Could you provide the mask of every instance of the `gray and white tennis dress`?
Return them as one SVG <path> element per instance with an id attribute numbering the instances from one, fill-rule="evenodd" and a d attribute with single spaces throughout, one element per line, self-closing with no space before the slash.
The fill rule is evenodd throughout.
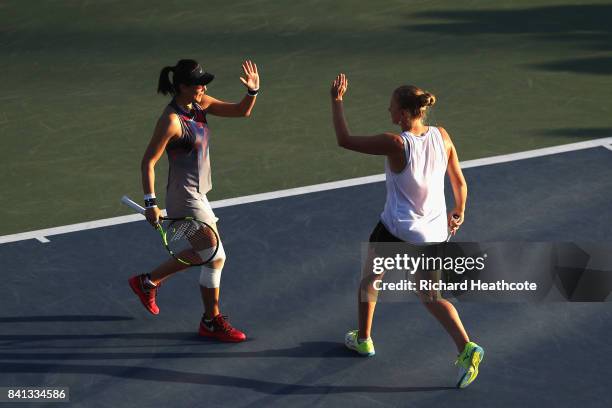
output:
<path id="1" fill-rule="evenodd" d="M 194 103 L 192 112 L 186 112 L 173 99 L 169 105 L 176 113 L 180 121 L 182 132 L 180 137 L 169 142 L 166 147 L 169 164 L 169 168 L 166 201 L 167 217 L 176 218 L 191 216 L 208 223 L 215 223 L 219 220 L 215 215 L 205 194 L 212 189 L 209 148 L 210 132 L 207 124 L 206 113 L 200 106 Z"/>
<path id="2" fill-rule="evenodd" d="M 385 163 L 386 185 L 387 194 L 385 206 L 381 216 L 381 222 L 392 235 L 403 241 L 416 244 L 445 242 L 447 235 L 447 219 L 444 189 L 444 179 L 447 167 L 448 158 L 440 130 L 430 125 L 425 135 L 417 136 L 407 131 L 402 133 L 406 158 L 406 166 L 401 173 L 394 173 L 391 169 L 387 159 Z"/>

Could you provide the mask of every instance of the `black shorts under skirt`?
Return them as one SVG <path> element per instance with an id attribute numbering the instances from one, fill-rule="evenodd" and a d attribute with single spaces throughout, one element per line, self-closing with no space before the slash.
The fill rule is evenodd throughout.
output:
<path id="1" fill-rule="evenodd" d="M 371 249 L 379 256 L 394 256 L 395 252 L 390 248 L 383 245 L 377 246 L 376 243 L 400 243 L 405 242 L 390 233 L 383 223 L 379 221 L 371 233 L 369 240 Z M 442 254 L 443 244 L 428 244 L 420 245 L 405 243 L 409 246 L 413 248 L 408 251 L 410 252 L 414 251 L 414 256 L 420 255 L 429 256 L 439 256 Z M 441 279 L 442 275 L 442 271 L 438 270 L 433 271 L 431 270 L 427 271 L 421 270 L 416 273 L 416 279 L 425 279 L 437 281 Z M 440 291 L 417 291 L 424 301 L 434 301 L 442 298 Z"/>

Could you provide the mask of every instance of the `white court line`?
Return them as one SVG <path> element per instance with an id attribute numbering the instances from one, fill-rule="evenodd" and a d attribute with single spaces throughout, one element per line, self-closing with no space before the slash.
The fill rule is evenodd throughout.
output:
<path id="1" fill-rule="evenodd" d="M 251 195 L 210 202 L 213 208 L 219 208 L 280 198 L 354 186 L 385 181 L 384 174 L 375 175 L 331 182 L 271 192 Z M 460 163 L 462 168 L 478 167 L 562 153 L 602 146 L 612 150 L 612 137 L 591 140 L 515 153 L 465 161 Z M 41 242 L 49 242 L 47 237 L 55 235 L 104 227 L 144 220 L 141 214 L 134 214 L 51 228 L 8 235 L 0 236 L 0 244 L 31 239 L 36 239 Z"/>

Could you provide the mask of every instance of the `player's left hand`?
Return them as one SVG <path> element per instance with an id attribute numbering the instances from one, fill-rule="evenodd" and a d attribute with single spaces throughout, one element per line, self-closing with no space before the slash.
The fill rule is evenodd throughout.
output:
<path id="1" fill-rule="evenodd" d="M 249 60 L 243 62 L 242 66 L 245 77 L 240 77 L 241 82 L 250 90 L 258 90 L 260 85 L 259 75 L 256 64 Z"/>
<path id="2" fill-rule="evenodd" d="M 454 210 L 448 213 L 448 227 L 452 235 L 455 235 L 457 231 L 463 222 L 464 220 L 464 214 L 463 212 L 456 209 L 454 209 Z"/>

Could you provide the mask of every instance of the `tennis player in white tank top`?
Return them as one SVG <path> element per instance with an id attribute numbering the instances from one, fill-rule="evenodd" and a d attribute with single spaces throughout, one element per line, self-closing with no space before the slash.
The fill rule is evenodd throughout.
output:
<path id="1" fill-rule="evenodd" d="M 405 162 L 404 169 L 400 172 L 393 172 L 388 159 L 385 164 L 386 184 L 387 194 L 385 207 L 381 215 L 381 221 L 390 233 L 403 241 L 417 244 L 442 242 L 446 240 L 448 227 L 444 189 L 444 177 L 446 172 L 448 157 L 444 140 L 440 129 L 430 126 L 421 135 L 417 135 L 408 130 L 402 131 L 401 136 L 405 153 Z"/>
<path id="2" fill-rule="evenodd" d="M 350 134 L 344 115 L 343 99 L 348 87 L 348 80 L 344 74 L 339 74 L 333 83 L 331 89 L 333 120 L 338 146 L 362 153 L 386 156 L 385 168 L 387 193 L 385 206 L 378 223 L 370 238 L 370 242 L 406 242 L 414 244 L 439 243 L 445 241 L 449 232 L 454 235 L 463 222 L 467 195 L 467 186 L 461 170 L 456 150 L 446 130 L 440 127 L 426 126 L 424 120 L 428 109 L 435 104 L 436 97 L 414 86 L 401 86 L 392 93 L 389 109 L 392 122 L 401 128 L 401 134 L 385 133 L 372 136 L 355 136 Z M 476 378 L 484 350 L 475 343 L 471 342 L 454 306 L 445 299 L 437 298 L 423 303 L 430 313 L 438 320 L 453 339 L 459 353 L 457 361 L 459 368 L 457 387 L 464 388 Z M 373 342 L 370 335 L 376 302 L 359 297 L 368 281 L 364 279 L 358 295 L 359 313 L 359 329 L 348 332 L 345 338 L 345 345 L 363 356 L 371 356 L 375 354 Z M 444 174 L 449 176 L 456 206 L 447 214 L 444 192 Z"/>

